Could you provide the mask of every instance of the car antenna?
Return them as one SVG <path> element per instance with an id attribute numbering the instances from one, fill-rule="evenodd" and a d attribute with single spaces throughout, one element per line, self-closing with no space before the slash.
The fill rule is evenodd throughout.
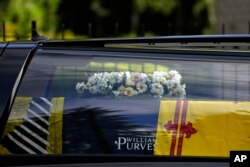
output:
<path id="1" fill-rule="evenodd" d="M 43 35 L 40 35 L 37 31 L 36 29 L 32 29 L 32 36 L 31 40 L 34 41 L 42 41 L 50 39 L 49 38 Z"/>

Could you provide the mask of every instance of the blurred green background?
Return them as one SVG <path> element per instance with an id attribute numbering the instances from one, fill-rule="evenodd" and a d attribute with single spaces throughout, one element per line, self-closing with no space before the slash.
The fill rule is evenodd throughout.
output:
<path id="1" fill-rule="evenodd" d="M 0 0 L 0 21 L 1 25 L 0 32 L 0 41 L 3 34 L 3 22 L 5 27 L 6 40 L 26 39 L 30 39 L 31 33 L 31 21 L 35 20 L 37 24 L 37 28 L 41 34 L 47 35 L 50 39 L 80 39 L 92 37 L 129 37 L 142 36 L 177 35 L 210 34 L 218 32 L 216 25 L 216 5 L 218 5 L 215 0 L 70 0 Z"/>

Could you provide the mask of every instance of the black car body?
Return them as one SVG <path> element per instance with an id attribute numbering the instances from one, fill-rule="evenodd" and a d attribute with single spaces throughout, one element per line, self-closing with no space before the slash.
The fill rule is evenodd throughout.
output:
<path id="1" fill-rule="evenodd" d="M 88 163 L 112 163 L 135 162 L 131 165 L 142 165 L 146 162 L 154 162 L 149 166 L 171 165 L 184 166 L 183 162 L 189 162 L 193 165 L 207 166 L 205 165 L 225 166 L 229 164 L 230 151 L 237 150 L 250 150 L 248 127 L 250 123 L 250 68 L 249 35 L 213 35 L 211 36 L 188 36 L 124 39 L 97 39 L 81 41 L 53 41 L 0 43 L 0 98 L 0 131 L 1 135 L 0 154 L 11 154 L 2 156 L 5 165 L 51 164 Z M 24 161 L 26 157 L 31 161 Z"/>

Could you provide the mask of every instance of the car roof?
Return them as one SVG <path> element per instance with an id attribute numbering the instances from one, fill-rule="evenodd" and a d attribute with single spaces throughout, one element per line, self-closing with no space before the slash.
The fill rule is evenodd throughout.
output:
<path id="1" fill-rule="evenodd" d="M 176 47 L 212 47 L 233 46 L 235 50 L 240 46 L 250 46 L 250 34 L 217 34 L 213 35 L 191 35 L 169 36 L 147 37 L 123 38 L 95 38 L 80 40 L 51 40 L 29 41 L 20 41 L 4 42 L 0 42 L 0 49 L 3 49 L 9 43 L 17 44 L 14 46 L 20 46 L 24 43 L 34 43 L 38 44 L 43 47 L 126 47 L 141 48 L 148 49 L 154 48 L 158 49 Z M 225 49 L 227 48 L 222 48 Z"/>
<path id="2" fill-rule="evenodd" d="M 207 46 L 222 45 L 229 44 L 246 45 L 250 43 L 250 34 L 228 34 L 224 35 L 195 35 L 177 36 L 173 36 L 151 37 L 147 37 L 125 38 L 97 38 L 84 40 L 80 40 L 62 41 L 64 40 L 53 41 L 47 40 L 49 41 L 44 41 L 40 42 L 41 45 L 46 47 L 65 46 L 69 47 L 74 46 L 85 46 L 102 47 L 112 45 L 128 45 L 147 46 L 147 47 L 160 45 L 165 47 L 170 46 L 177 46 L 175 45 L 184 46 Z"/>

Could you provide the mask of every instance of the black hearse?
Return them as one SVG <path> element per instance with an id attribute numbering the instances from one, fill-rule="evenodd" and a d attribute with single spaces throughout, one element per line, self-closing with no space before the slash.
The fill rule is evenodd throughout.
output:
<path id="1" fill-rule="evenodd" d="M 192 36 L 146 37 L 136 38 L 94 39 L 79 41 L 52 41 L 48 40 L 19 42 L 0 42 L 0 132 L 1 136 L 0 145 L 0 165 L 60 165 L 82 166 L 86 165 L 99 166 L 107 165 L 112 166 L 187 166 L 229 166 L 230 151 L 239 150 L 245 151 L 250 150 L 249 138 L 250 114 L 250 35 L 214 35 Z"/>

